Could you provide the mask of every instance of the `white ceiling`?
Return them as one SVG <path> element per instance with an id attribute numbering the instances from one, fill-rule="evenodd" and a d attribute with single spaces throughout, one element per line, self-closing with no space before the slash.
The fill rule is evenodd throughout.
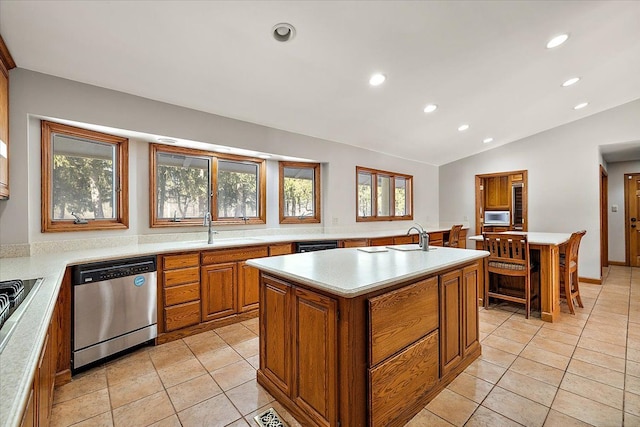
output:
<path id="1" fill-rule="evenodd" d="M 636 1 L 257 1 L 158 1 L 1 1 L 0 6 L 0 31 L 18 66 L 29 69 L 195 109 L 348 144 L 437 165 L 444 164 L 640 98 L 640 2 Z M 298 30 L 295 38 L 286 44 L 271 38 L 272 27 L 279 22 L 289 22 Z M 551 51 L 544 46 L 552 36 L 569 31 L 569 42 Z M 369 87 L 368 80 L 373 72 L 383 72 L 389 77 L 381 87 Z M 576 85 L 563 89 L 560 83 L 573 76 L 583 77 Z M 428 116 L 422 110 L 427 103 L 437 103 L 440 109 Z M 576 112 L 572 106 L 587 100 L 590 106 Z M 456 131 L 461 123 L 471 124 L 466 132 Z M 488 135 L 495 139 L 490 145 L 481 143 Z"/>

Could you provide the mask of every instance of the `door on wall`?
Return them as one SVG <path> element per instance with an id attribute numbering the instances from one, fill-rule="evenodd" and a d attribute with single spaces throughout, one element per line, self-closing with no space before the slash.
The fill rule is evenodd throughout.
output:
<path id="1" fill-rule="evenodd" d="M 625 203 L 626 207 L 625 212 L 626 246 L 627 260 L 627 264 L 633 267 L 640 267 L 640 174 L 625 174 Z"/>

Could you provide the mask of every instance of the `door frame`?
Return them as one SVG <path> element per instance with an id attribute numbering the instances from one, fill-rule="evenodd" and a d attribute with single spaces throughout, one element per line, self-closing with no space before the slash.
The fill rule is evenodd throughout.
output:
<path id="1" fill-rule="evenodd" d="M 624 220 L 625 224 L 625 266 L 631 266 L 631 254 L 630 231 L 630 221 L 629 219 L 630 215 L 629 184 L 632 179 L 633 175 L 640 175 L 640 173 L 624 173 L 624 192 L 625 216 Z"/>
<path id="2" fill-rule="evenodd" d="M 484 181 L 486 178 L 490 178 L 513 175 L 522 174 L 523 178 L 523 212 L 524 222 L 522 231 L 528 231 L 528 170 L 517 170 L 513 171 L 508 171 L 475 175 L 475 210 L 474 214 L 475 220 L 475 234 L 481 234 L 484 217 Z"/>
<path id="3" fill-rule="evenodd" d="M 604 268 L 609 267 L 608 254 L 608 173 L 601 164 L 600 166 L 600 237 L 601 245 L 600 243 L 601 255 L 601 277 L 602 279 Z"/>

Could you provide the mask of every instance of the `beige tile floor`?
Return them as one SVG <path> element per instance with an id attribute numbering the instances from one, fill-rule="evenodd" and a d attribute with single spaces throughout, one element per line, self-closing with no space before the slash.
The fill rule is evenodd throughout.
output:
<path id="1" fill-rule="evenodd" d="M 505 307 L 479 311 L 483 355 L 471 365 L 416 416 L 407 426 L 603 426 L 640 426 L 640 269 L 611 267 L 603 285 L 580 284 L 585 307 L 574 316 L 566 313 L 566 304 L 559 322 L 551 324 L 543 322 L 538 318 L 525 319 L 520 309 Z M 151 348 L 145 348 L 74 377 L 72 382 L 56 389 L 52 418 L 52 426 L 256 426 L 252 417 L 272 406 L 292 426 L 300 426 L 255 380 L 255 371 L 258 364 L 258 319 L 248 321 Z"/>

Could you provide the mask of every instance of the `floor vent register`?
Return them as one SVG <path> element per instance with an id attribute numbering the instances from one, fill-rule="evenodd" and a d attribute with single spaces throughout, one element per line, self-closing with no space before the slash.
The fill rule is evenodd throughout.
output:
<path id="1" fill-rule="evenodd" d="M 254 417 L 255 420 L 260 427 L 288 427 L 280 418 L 274 409 L 270 408 L 265 412 Z"/>

